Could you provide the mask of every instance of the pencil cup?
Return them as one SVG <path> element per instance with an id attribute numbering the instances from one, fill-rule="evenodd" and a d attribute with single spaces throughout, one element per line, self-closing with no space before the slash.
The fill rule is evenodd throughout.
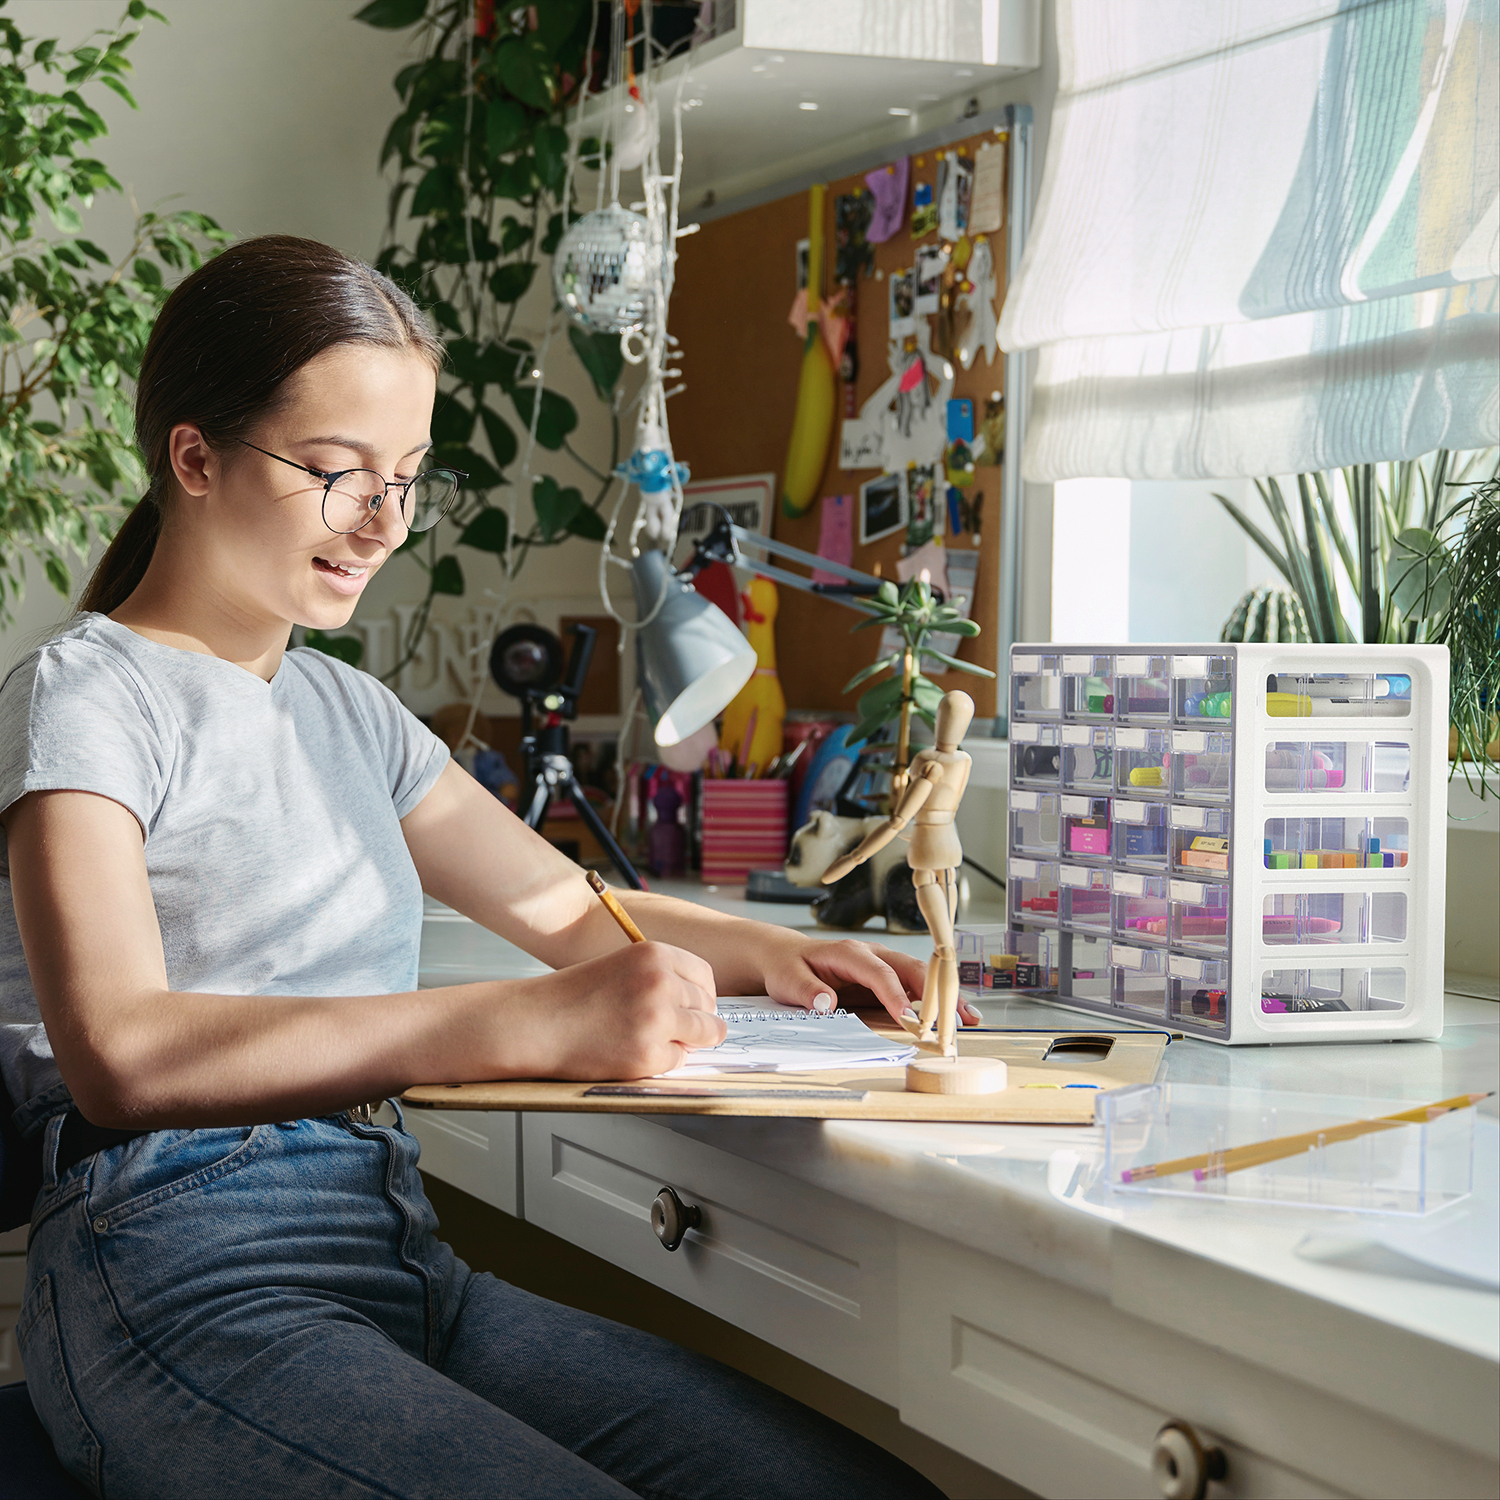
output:
<path id="1" fill-rule="evenodd" d="M 788 783 L 783 780 L 707 780 L 702 785 L 702 881 L 711 884 L 744 884 L 751 868 L 782 865 L 786 857 L 788 840 Z"/>

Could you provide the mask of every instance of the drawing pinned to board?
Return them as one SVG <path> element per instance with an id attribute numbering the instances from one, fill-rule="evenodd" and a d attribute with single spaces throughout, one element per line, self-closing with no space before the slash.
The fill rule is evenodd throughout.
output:
<path id="1" fill-rule="evenodd" d="M 975 160 L 968 228 L 970 234 L 993 233 L 1000 230 L 1003 220 L 1003 193 L 1007 136 L 1002 131 L 999 143 L 981 146 Z"/>
<path id="2" fill-rule="evenodd" d="M 880 428 L 883 441 L 882 460 L 888 470 L 902 471 L 910 464 L 936 462 L 945 447 L 946 402 L 952 396 L 955 374 L 954 364 L 932 351 L 930 323 L 919 319 L 915 333 L 891 344 L 889 352 L 892 373 L 869 397 L 859 411 L 861 419 Z"/>
<path id="3" fill-rule="evenodd" d="M 955 241 L 963 234 L 968 225 L 973 177 L 973 164 L 955 152 L 948 152 L 940 159 L 937 195 L 937 227 L 940 238 L 950 242 Z"/>
<path id="4" fill-rule="evenodd" d="M 902 529 L 906 523 L 905 493 L 904 476 L 899 474 L 885 474 L 862 485 L 859 494 L 859 545 L 865 545 Z"/>
<path id="5" fill-rule="evenodd" d="M 868 275 L 873 267 L 874 251 L 869 239 L 875 208 L 874 194 L 866 189 L 837 195 L 835 199 L 835 244 L 834 277 L 839 285 L 854 286 L 860 275 Z"/>
<path id="6" fill-rule="evenodd" d="M 1004 453 L 1006 420 L 1004 394 L 996 389 L 986 398 L 984 416 L 980 425 L 975 455 L 977 460 L 991 466 L 997 466 L 1002 462 Z"/>
<path id="7" fill-rule="evenodd" d="M 821 503 L 820 532 L 817 550 L 819 556 L 847 567 L 852 565 L 854 496 L 850 495 L 825 496 Z M 837 575 L 816 567 L 812 573 L 812 582 L 838 586 L 846 581 Z"/>
<path id="8" fill-rule="evenodd" d="M 855 470 L 873 468 L 884 468 L 884 440 L 881 424 L 858 417 L 844 419 L 841 430 L 839 467 L 844 470 Z"/>
<path id="9" fill-rule="evenodd" d="M 916 310 L 915 271 L 911 267 L 900 271 L 892 271 L 888 285 L 889 305 L 889 332 L 892 339 L 902 338 L 916 331 Z"/>
<path id="10" fill-rule="evenodd" d="M 997 291 L 992 246 L 988 237 L 981 235 L 975 238 L 964 271 L 963 288 L 956 299 L 958 308 L 966 318 L 957 342 L 957 352 L 960 363 L 965 370 L 971 368 L 980 348 L 985 349 L 985 363 L 992 363 L 998 350 L 998 328 L 995 301 Z"/>
<path id="11" fill-rule="evenodd" d="M 898 232 L 904 220 L 909 176 L 909 159 L 904 158 L 866 174 L 865 181 L 874 201 L 870 222 L 865 234 L 870 245 L 883 244 Z"/>
<path id="12" fill-rule="evenodd" d="M 973 401 L 964 398 L 949 400 L 947 404 L 947 444 L 944 456 L 944 466 L 948 485 L 966 487 L 974 482 L 975 462 L 973 448 L 975 433 Z"/>

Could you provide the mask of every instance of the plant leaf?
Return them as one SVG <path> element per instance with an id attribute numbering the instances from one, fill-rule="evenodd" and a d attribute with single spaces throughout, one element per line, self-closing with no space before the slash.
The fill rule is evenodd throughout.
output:
<path id="1" fill-rule="evenodd" d="M 923 658 L 932 658 L 944 664 L 948 669 L 960 671 L 974 675 L 992 678 L 996 676 L 995 672 L 980 665 L 962 660 L 927 646 L 922 651 Z"/>
<path id="2" fill-rule="evenodd" d="M 1452 598 L 1449 552 L 1439 538 L 1423 528 L 1412 527 L 1400 532 L 1392 544 L 1389 569 L 1391 601 L 1407 621 L 1427 619 L 1443 614 L 1450 606 Z"/>
<path id="3" fill-rule="evenodd" d="M 536 429 L 536 440 L 542 447 L 553 450 L 560 449 L 568 434 L 577 427 L 577 413 L 572 404 L 552 391 L 542 390 Z M 511 392 L 511 398 L 524 425 L 529 429 L 531 424 L 535 387 L 530 384 L 518 384 Z"/>
<path id="4" fill-rule="evenodd" d="M 429 586 L 434 594 L 461 596 L 465 590 L 465 581 L 459 560 L 453 554 L 447 554 L 437 560 L 433 567 L 429 581 Z"/>
<path id="5" fill-rule="evenodd" d="M 499 266 L 490 278 L 489 287 L 496 300 L 502 303 L 512 303 L 518 301 L 530 287 L 536 269 L 535 262 L 512 262 Z"/>
<path id="6" fill-rule="evenodd" d="M 514 461 L 518 450 L 517 440 L 511 427 L 496 413 L 486 405 L 480 408 L 480 416 L 496 465 L 502 470 Z"/>
<path id="7" fill-rule="evenodd" d="M 426 12 L 427 0 L 373 0 L 356 14 L 353 19 L 369 26 L 385 29 L 400 29 L 414 24 L 422 19 Z"/>
<path id="8" fill-rule="evenodd" d="M 302 644 L 358 669 L 362 661 L 364 646 L 359 638 L 352 636 L 332 636 L 320 630 L 310 628 L 304 631 Z"/>
<path id="9" fill-rule="evenodd" d="M 508 519 L 505 511 L 486 505 L 467 525 L 459 538 L 460 544 L 503 556 L 508 548 Z"/>
<path id="10" fill-rule="evenodd" d="M 603 333 L 589 333 L 570 322 L 568 331 L 569 341 L 588 373 L 600 398 L 609 399 L 621 375 L 624 361 L 618 335 Z"/>
<path id="11" fill-rule="evenodd" d="M 491 158 L 497 160 L 513 149 L 524 137 L 527 118 L 526 113 L 522 106 L 514 100 L 498 98 L 490 101 L 486 114 L 486 146 Z"/>
<path id="12" fill-rule="evenodd" d="M 902 652 L 894 652 L 889 655 L 879 659 L 857 672 L 841 689 L 841 693 L 846 694 L 883 670 L 896 670 L 900 666 Z"/>

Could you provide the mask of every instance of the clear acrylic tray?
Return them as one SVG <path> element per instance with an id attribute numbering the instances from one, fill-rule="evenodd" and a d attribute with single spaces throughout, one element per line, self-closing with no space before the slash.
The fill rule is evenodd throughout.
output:
<path id="1" fill-rule="evenodd" d="M 1105 1130 L 1104 1189 L 1118 1201 L 1135 1196 L 1265 1204 L 1408 1216 L 1427 1214 L 1468 1196 L 1472 1190 L 1476 1110 L 1473 1106 L 1449 1111 L 1433 1120 L 1309 1146 L 1294 1156 L 1236 1171 L 1217 1171 L 1215 1159 L 1231 1149 L 1405 1111 L 1428 1101 L 1377 1099 L 1205 1085 L 1153 1083 L 1113 1090 L 1098 1097 L 1096 1118 Z M 1126 1181 L 1123 1175 L 1146 1166 L 1201 1155 L 1210 1158 L 1201 1171 Z"/>

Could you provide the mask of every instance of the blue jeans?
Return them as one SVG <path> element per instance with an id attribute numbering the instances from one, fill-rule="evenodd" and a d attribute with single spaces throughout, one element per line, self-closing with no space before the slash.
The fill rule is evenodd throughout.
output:
<path id="1" fill-rule="evenodd" d="M 936 1488 L 885 1451 L 751 1379 L 650 1335 L 549 1302 L 466 1267 L 441 1240 L 417 1170 L 418 1144 L 404 1128 L 357 1125 L 345 1115 L 252 1127 L 161 1131 L 89 1157 L 58 1180 L 55 1165 L 60 1114 L 46 1122 L 45 1179 L 33 1218 L 26 1297 L 17 1329 L 33 1401 L 65 1467 L 107 1500 L 227 1497 L 683 1497 L 938 1497 Z"/>

